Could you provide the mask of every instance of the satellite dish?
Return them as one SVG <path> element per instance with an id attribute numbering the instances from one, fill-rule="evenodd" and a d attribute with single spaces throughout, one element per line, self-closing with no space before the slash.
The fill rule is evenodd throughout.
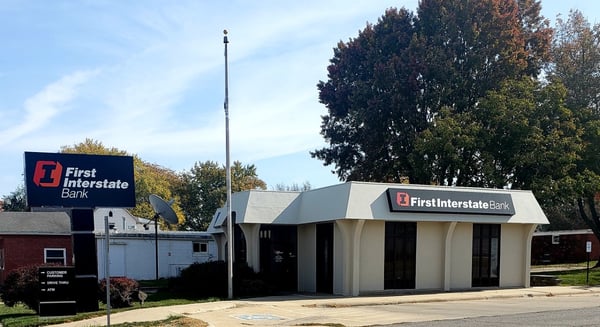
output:
<path id="1" fill-rule="evenodd" d="M 167 202 L 155 194 L 150 194 L 149 199 L 150 203 L 157 215 L 159 215 L 170 224 L 178 224 L 178 219 L 176 215 L 169 202 Z"/>

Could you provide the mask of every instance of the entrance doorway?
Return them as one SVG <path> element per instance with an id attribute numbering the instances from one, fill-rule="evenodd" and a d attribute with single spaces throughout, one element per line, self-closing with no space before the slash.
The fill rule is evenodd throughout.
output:
<path id="1" fill-rule="evenodd" d="M 316 291 L 320 293 L 324 293 L 333 294 L 333 240 L 334 232 L 333 223 L 316 224 Z"/>
<path id="2" fill-rule="evenodd" d="M 260 269 L 267 279 L 274 287 L 278 292 L 296 292 L 298 280 L 297 276 L 297 227 L 286 225 L 261 225 L 259 233 L 260 263 Z"/>
<path id="3" fill-rule="evenodd" d="M 416 222 L 386 222 L 385 227 L 385 252 L 384 275 L 384 289 L 415 289 L 416 258 L 416 230 L 417 226 Z"/>

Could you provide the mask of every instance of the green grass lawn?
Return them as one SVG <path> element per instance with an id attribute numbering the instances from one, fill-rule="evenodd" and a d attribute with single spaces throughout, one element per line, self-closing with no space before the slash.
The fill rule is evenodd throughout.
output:
<path id="1" fill-rule="evenodd" d="M 82 320 L 106 315 L 106 306 L 99 302 L 99 311 L 93 312 L 79 313 L 74 316 L 51 318 L 40 317 L 32 310 L 22 305 L 12 307 L 8 307 L 0 303 L 0 322 L 3 327 L 21 327 L 40 326 Z M 149 294 L 143 306 L 139 303 L 134 303 L 133 307 L 125 308 L 112 308 L 111 313 L 152 307 L 177 305 L 220 300 L 215 298 L 203 299 L 191 299 L 176 297 L 171 293 L 163 291 Z M 168 326 L 170 321 L 165 321 L 161 324 L 128 324 L 125 326 Z M 119 327 L 120 326 L 111 324 L 111 326 Z M 174 320 L 174 317 L 169 320 Z"/>
<path id="2" fill-rule="evenodd" d="M 574 270 L 565 271 L 549 272 L 545 274 L 556 275 L 561 281 L 560 285 L 563 286 L 586 286 L 584 285 L 596 286 L 600 285 L 600 268 L 591 268 L 590 265 L 589 276 L 586 268 Z"/>

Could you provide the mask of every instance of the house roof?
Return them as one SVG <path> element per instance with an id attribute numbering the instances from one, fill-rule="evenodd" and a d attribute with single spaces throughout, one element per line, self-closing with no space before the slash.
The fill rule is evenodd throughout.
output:
<path id="1" fill-rule="evenodd" d="M 281 224 L 302 224 L 347 219 L 386 220 L 393 221 L 445 221 L 499 223 L 519 223 L 548 224 L 548 220 L 531 191 L 489 189 L 483 188 L 448 187 L 421 185 L 355 182 L 344 183 L 302 192 L 286 192 L 253 190 L 235 193 L 232 198 L 232 211 L 236 211 L 236 223 Z M 386 193 L 389 189 L 420 190 L 432 190 L 445 194 L 452 192 L 467 194 L 481 194 L 493 196 L 507 196 L 511 199 L 515 214 L 486 214 L 423 212 L 393 212 L 390 208 L 388 197 Z M 224 208 L 220 208 L 216 213 L 209 227 L 208 232 L 218 232 L 225 223 L 226 213 Z"/>
<path id="2" fill-rule="evenodd" d="M 70 217 L 64 212 L 0 212 L 0 235 L 71 235 L 71 228 Z"/>

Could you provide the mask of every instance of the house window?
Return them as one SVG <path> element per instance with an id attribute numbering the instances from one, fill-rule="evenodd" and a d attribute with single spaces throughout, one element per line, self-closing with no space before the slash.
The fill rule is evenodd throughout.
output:
<path id="1" fill-rule="evenodd" d="M 63 248 L 47 248 L 45 249 L 44 250 L 44 262 L 47 263 L 52 263 L 57 264 L 66 265 L 66 250 Z"/>
<path id="2" fill-rule="evenodd" d="M 558 234 L 554 234 L 550 237 L 552 237 L 552 244 L 557 245 L 555 244 L 560 244 L 560 235 Z"/>
<path id="3" fill-rule="evenodd" d="M 196 255 L 203 254 L 207 254 L 208 252 L 208 243 L 206 242 L 193 242 L 193 254 Z"/>
<path id="4" fill-rule="evenodd" d="M 5 261 L 4 258 L 4 249 L 0 249 L 0 270 L 4 270 Z"/>

